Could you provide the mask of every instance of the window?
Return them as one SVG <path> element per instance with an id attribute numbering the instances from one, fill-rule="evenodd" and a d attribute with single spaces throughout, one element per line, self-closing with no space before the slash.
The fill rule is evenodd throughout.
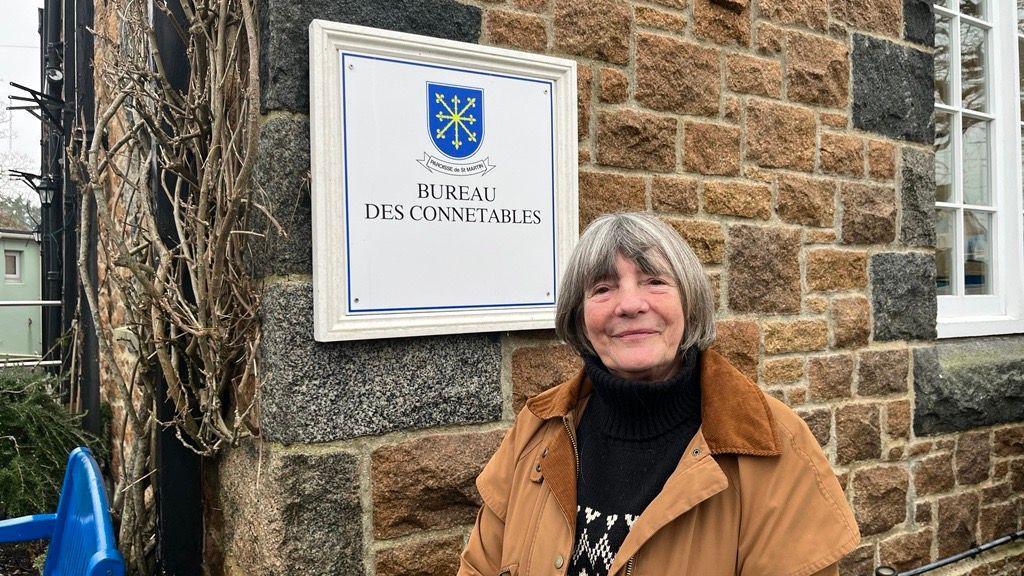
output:
<path id="1" fill-rule="evenodd" d="M 4 276 L 7 281 L 21 282 L 22 255 L 22 251 L 8 250 L 4 250 Z"/>
<path id="2" fill-rule="evenodd" d="M 1022 214 L 1021 159 L 1024 64 L 1024 0 L 1017 0 L 1016 15 L 1012 3 L 1000 0 L 935 0 L 935 77 L 936 285 L 938 297 L 938 334 L 940 338 L 1024 332 L 1024 280 L 1022 276 Z"/>

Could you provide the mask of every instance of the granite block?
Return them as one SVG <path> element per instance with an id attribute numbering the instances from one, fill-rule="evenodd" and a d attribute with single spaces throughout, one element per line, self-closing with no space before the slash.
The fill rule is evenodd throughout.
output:
<path id="1" fill-rule="evenodd" d="M 915 397 L 914 430 L 919 435 L 941 434 L 1024 420 L 1024 337 L 1012 336 L 948 341 L 914 351 L 914 375 Z"/>
<path id="2" fill-rule="evenodd" d="M 934 247 L 936 242 L 935 215 L 935 197 L 934 154 L 905 146 L 902 152 L 902 172 L 900 238 L 905 245 L 919 247 Z"/>
<path id="3" fill-rule="evenodd" d="M 874 340 L 930 340 L 936 338 L 936 318 L 937 308 L 934 255 L 922 253 L 899 253 L 883 252 L 871 256 L 870 273 L 874 319 Z"/>
<path id="4" fill-rule="evenodd" d="M 245 573 L 278 576 L 297 574 L 320 576 L 343 574 L 356 576 L 364 574 L 362 505 L 360 496 L 359 461 L 355 455 L 341 451 L 309 453 L 290 451 L 279 445 L 248 439 L 239 446 L 227 449 L 217 461 L 212 483 L 216 500 L 210 504 L 217 512 L 211 516 L 209 529 L 219 533 L 225 564 L 241 567 Z"/>
<path id="5" fill-rule="evenodd" d="M 274 116 L 262 124 L 254 173 L 255 182 L 263 194 L 261 199 L 280 226 L 280 230 L 260 212 L 255 213 L 255 230 L 265 234 L 265 238 L 254 242 L 252 253 L 253 272 L 256 277 L 291 274 L 312 274 L 312 232 L 310 182 L 310 130 L 308 116 Z"/>
<path id="6" fill-rule="evenodd" d="M 320 343 L 313 340 L 312 286 L 310 281 L 288 281 L 271 284 L 265 289 L 262 302 L 263 340 L 260 351 L 264 374 L 261 391 L 261 430 L 266 439 L 286 443 L 324 442 L 401 430 L 493 421 L 501 419 L 502 397 L 499 375 L 501 359 L 499 336 L 492 333 Z"/>
<path id="7" fill-rule="evenodd" d="M 905 40 L 932 47 L 934 40 L 934 21 L 931 6 L 933 0 L 903 0 L 904 28 L 903 36 Z"/>
<path id="8" fill-rule="evenodd" d="M 262 111 L 283 110 L 307 112 L 309 108 L 308 26 L 314 18 L 473 43 L 479 41 L 482 9 L 450 0 L 262 0 L 259 6 L 261 45 L 260 64 Z"/>
<path id="9" fill-rule="evenodd" d="M 928 53 L 878 38 L 854 33 L 852 59 L 853 97 L 853 123 L 855 128 L 877 133 L 892 138 L 930 144 L 934 141 L 933 96 L 934 70 L 932 56 Z"/>

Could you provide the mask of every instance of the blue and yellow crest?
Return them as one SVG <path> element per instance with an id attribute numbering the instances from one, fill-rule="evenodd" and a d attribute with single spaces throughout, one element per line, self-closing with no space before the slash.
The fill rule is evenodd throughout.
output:
<path id="1" fill-rule="evenodd" d="M 431 140 L 437 149 L 443 154 L 454 159 L 468 158 L 478 150 L 483 137 L 483 89 L 427 83 L 427 94 L 428 128 Z"/>

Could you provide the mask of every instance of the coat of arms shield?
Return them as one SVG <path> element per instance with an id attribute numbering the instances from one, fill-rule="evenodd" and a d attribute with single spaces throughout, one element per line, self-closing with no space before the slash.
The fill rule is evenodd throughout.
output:
<path id="1" fill-rule="evenodd" d="M 434 146 L 444 155 L 454 159 L 462 159 L 470 157 L 479 149 L 484 133 L 483 108 L 483 89 L 427 82 L 427 93 L 428 131 Z"/>

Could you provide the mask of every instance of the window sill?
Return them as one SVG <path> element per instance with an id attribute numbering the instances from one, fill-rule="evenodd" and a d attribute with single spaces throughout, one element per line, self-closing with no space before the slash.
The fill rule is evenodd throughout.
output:
<path id="1" fill-rule="evenodd" d="M 937 339 L 1003 335 L 1024 333 L 1024 318 L 1009 316 L 981 316 L 965 318 L 938 318 L 937 327 Z"/>

